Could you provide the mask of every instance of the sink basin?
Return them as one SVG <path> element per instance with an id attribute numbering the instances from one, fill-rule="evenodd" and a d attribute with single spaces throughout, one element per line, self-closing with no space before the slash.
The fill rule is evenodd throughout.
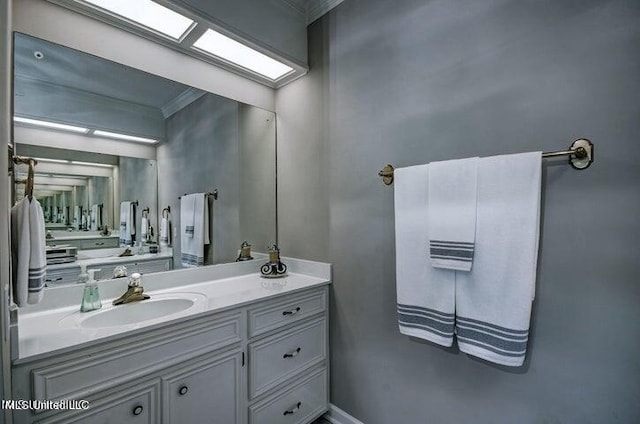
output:
<path id="1" fill-rule="evenodd" d="M 175 298 L 171 299 L 148 300 L 121 305 L 114 308 L 93 314 L 82 320 L 80 325 L 85 328 L 98 328 L 133 324 L 158 318 L 186 310 L 194 305 L 194 301 L 190 299 Z"/>
<path id="2" fill-rule="evenodd" d="M 104 307 L 99 310 L 85 313 L 75 312 L 61 319 L 60 326 L 73 326 L 88 329 L 99 329 L 113 327 L 123 327 L 136 326 L 141 323 L 149 324 L 149 321 L 164 321 L 204 310 L 206 296 L 199 293 L 174 293 L 170 294 L 151 294 L 151 299 L 114 306 L 107 306 L 106 301 Z"/>

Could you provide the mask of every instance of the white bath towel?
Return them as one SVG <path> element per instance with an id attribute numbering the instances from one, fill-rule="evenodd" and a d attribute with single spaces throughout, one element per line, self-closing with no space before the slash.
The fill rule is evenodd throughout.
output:
<path id="1" fill-rule="evenodd" d="M 45 232 L 43 210 L 35 198 L 30 202 L 26 197 L 15 204 L 11 211 L 13 278 L 13 300 L 19 307 L 31 303 L 36 303 L 42 300 L 46 274 Z"/>
<path id="2" fill-rule="evenodd" d="M 444 346 L 452 346 L 454 325 L 455 277 L 454 271 L 438 269 L 431 266 L 427 256 L 429 235 L 426 216 L 428 189 L 428 164 L 404 168 L 396 169 L 394 173 L 395 185 L 396 273 L 397 301 L 400 333 L 407 335 L 422 338 Z"/>
<path id="3" fill-rule="evenodd" d="M 30 243 L 29 274 L 27 303 L 32 304 L 40 302 L 44 295 L 44 291 L 47 265 L 46 262 L 46 234 L 43 210 L 40 204 L 34 197 L 30 203 L 29 223 Z"/>
<path id="4" fill-rule="evenodd" d="M 196 193 L 183 196 L 181 200 L 181 214 L 180 218 L 181 224 L 180 232 L 181 236 L 181 261 L 184 266 L 200 266 L 204 265 L 204 246 L 210 243 L 209 232 L 209 214 L 208 199 L 205 193 Z"/>
<path id="5" fill-rule="evenodd" d="M 85 229 L 87 225 L 87 219 L 86 212 L 83 212 L 81 217 L 81 221 L 80 226 L 81 224 L 81 229 Z"/>
<path id="6" fill-rule="evenodd" d="M 166 215 L 168 216 L 162 218 L 160 230 L 160 244 L 164 246 L 169 246 L 171 242 L 171 224 L 170 215 Z"/>
<path id="7" fill-rule="evenodd" d="M 476 234 L 476 250 L 472 272 L 456 272 L 456 331 L 458 343 L 461 351 L 496 363 L 511 366 L 523 365 L 526 351 L 532 302 L 534 298 L 539 230 L 541 173 L 541 152 L 529 153 L 482 158 L 479 162 L 478 173 L 478 198 Z"/>
<path id="8" fill-rule="evenodd" d="M 431 265 L 438 268 L 465 271 L 471 271 L 474 253 L 476 222 L 477 169 L 478 165 L 478 157 L 429 163 L 428 207 L 427 211 L 429 230 L 429 253 Z"/>
<path id="9" fill-rule="evenodd" d="M 129 201 L 121 202 L 120 209 L 120 245 L 132 245 L 134 240 L 133 236 L 136 234 L 135 219 L 135 203 Z"/>

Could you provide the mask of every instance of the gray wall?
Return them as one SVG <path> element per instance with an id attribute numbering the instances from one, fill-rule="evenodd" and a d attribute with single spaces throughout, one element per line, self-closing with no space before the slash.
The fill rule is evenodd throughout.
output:
<path id="1" fill-rule="evenodd" d="M 638 325 L 640 321 L 638 238 L 640 231 L 640 146 L 636 139 L 640 129 L 640 4 L 636 1 L 526 2 L 511 0 L 484 2 L 349 0 L 310 27 L 310 75 L 279 90 L 277 100 L 278 126 L 280 243 L 284 254 L 333 262 L 331 310 L 331 402 L 368 424 L 405 423 L 640 423 L 640 373 Z M 387 162 L 399 167 L 446 159 L 564 148 L 580 136 L 596 142 L 596 161 L 589 170 L 578 172 L 563 164 L 544 166 L 542 222 L 537 288 L 527 360 L 522 368 L 514 369 L 493 365 L 457 352 L 399 335 L 396 318 L 393 188 L 384 186 L 376 172 Z"/>
<path id="2" fill-rule="evenodd" d="M 118 180 L 120 201 L 138 201 L 138 207 L 136 215 L 136 228 L 141 229 L 142 210 L 148 207 L 150 211 L 149 214 L 150 223 L 153 227 L 155 240 L 158 241 L 159 237 L 158 198 L 158 186 L 157 165 L 155 160 L 151 160 L 125 157 L 119 157 L 119 176 Z M 142 240 L 139 237 L 140 232 L 137 231 L 138 241 Z M 115 209 L 119 212 L 119 204 Z"/>
<path id="3" fill-rule="evenodd" d="M 206 250 L 206 264 L 231 262 L 236 259 L 239 246 L 244 239 L 259 248 L 275 239 L 275 132 L 272 113 L 259 110 L 209 93 L 167 119 L 167 142 L 158 146 L 157 156 L 159 176 L 159 209 L 171 206 L 173 229 L 180 229 L 180 202 L 177 197 L 186 193 L 219 191 L 219 198 L 215 202 L 210 196 L 212 246 Z M 175 265 L 180 266 L 180 238 L 176 235 L 173 239 Z M 253 211 L 247 211 L 248 207 L 261 208 Z"/>
<path id="4" fill-rule="evenodd" d="M 239 218 L 240 222 L 239 231 L 239 241 L 247 240 L 255 251 L 266 252 L 268 246 L 276 242 L 275 219 L 276 189 L 275 185 L 276 177 L 276 121 L 274 113 L 266 110 L 244 104 L 239 104 L 239 167 L 240 171 L 239 182 Z"/>

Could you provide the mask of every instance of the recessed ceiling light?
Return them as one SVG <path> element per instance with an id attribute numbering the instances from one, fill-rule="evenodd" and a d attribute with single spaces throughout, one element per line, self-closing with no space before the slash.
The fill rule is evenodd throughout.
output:
<path id="1" fill-rule="evenodd" d="M 141 137 L 133 136 L 125 134 L 110 132 L 99 130 L 95 130 L 93 134 L 97 136 L 101 136 L 129 141 L 141 142 L 146 143 L 157 143 L 158 140 Z"/>
<path id="2" fill-rule="evenodd" d="M 86 128 L 69 125 L 52 122 L 33 119 L 14 116 L 13 120 L 15 122 L 37 126 L 56 129 L 69 131 L 81 133 L 87 133 L 89 130 Z"/>
<path id="3" fill-rule="evenodd" d="M 96 163 L 77 161 L 71 161 L 71 164 L 78 165 L 92 166 L 101 167 L 107 167 L 112 168 L 113 166 L 109 164 Z"/>
<path id="4" fill-rule="evenodd" d="M 149 0 L 82 0 L 85 2 L 96 6 L 166 35 L 176 40 L 180 39 L 183 34 L 191 27 L 194 21 L 174 11 Z"/>
<path id="5" fill-rule="evenodd" d="M 209 28 L 193 45 L 192 47 L 213 55 L 260 74 L 272 80 L 276 80 L 292 71 L 292 68 L 272 58 Z"/>

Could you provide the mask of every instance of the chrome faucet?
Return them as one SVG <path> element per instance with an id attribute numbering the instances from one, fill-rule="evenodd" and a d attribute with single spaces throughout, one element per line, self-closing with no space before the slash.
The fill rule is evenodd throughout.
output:
<path id="1" fill-rule="evenodd" d="M 117 305 L 139 301 L 151 298 L 148 294 L 143 294 L 144 288 L 140 285 L 141 279 L 141 274 L 137 273 L 133 273 L 129 281 L 127 291 L 123 295 L 116 299 L 112 303 L 113 305 Z"/>

